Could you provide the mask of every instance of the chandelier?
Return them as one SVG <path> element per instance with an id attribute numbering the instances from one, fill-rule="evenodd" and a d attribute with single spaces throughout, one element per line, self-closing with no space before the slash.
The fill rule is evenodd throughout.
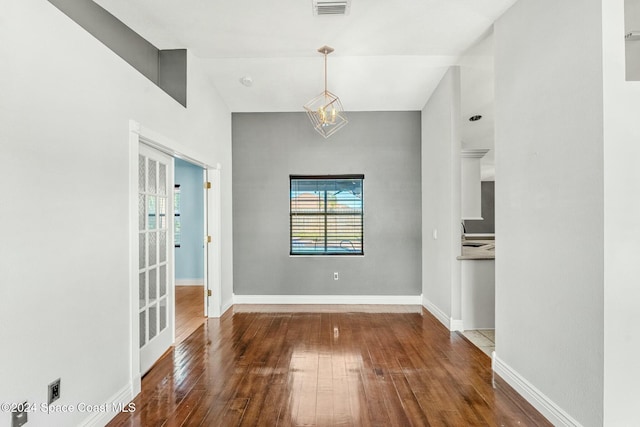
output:
<path id="1" fill-rule="evenodd" d="M 313 125 L 315 130 L 326 139 L 348 123 L 340 100 L 338 97 L 327 90 L 327 55 L 333 52 L 333 48 L 327 46 L 323 46 L 317 50 L 324 55 L 324 91 L 304 105 L 307 114 Z"/>

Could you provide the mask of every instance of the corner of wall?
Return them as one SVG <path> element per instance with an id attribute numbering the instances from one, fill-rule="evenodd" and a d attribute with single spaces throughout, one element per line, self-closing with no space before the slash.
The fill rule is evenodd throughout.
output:
<path id="1" fill-rule="evenodd" d="M 428 311 L 450 331 L 463 331 L 464 329 L 463 323 L 462 319 L 455 319 L 446 315 L 442 310 L 430 301 L 423 297 L 422 298 L 422 306 Z"/>
<path id="2" fill-rule="evenodd" d="M 422 111 L 422 139 L 421 143 L 422 169 L 422 291 L 425 308 L 431 312 L 449 329 L 461 327 L 455 320 L 461 318 L 461 277 L 460 266 L 455 257 L 459 255 L 460 223 L 460 125 L 460 70 L 458 66 L 449 68 Z"/>

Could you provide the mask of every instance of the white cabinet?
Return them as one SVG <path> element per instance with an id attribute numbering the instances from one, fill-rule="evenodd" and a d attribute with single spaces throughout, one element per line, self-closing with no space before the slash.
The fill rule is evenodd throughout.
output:
<path id="1" fill-rule="evenodd" d="M 480 164 L 481 158 L 490 150 L 486 149 L 466 149 L 461 151 L 461 220 L 482 220 L 481 209 L 481 166 Z"/>
<path id="2" fill-rule="evenodd" d="M 461 268 L 461 301 L 462 321 L 464 330 L 485 329 L 495 329 L 495 260 L 463 260 Z"/>

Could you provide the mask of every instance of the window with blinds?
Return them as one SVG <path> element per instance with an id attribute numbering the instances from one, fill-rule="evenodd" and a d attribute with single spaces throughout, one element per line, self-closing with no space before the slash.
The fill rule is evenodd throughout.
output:
<path id="1" fill-rule="evenodd" d="M 290 175 L 290 255 L 363 255 L 363 185 L 364 175 L 344 175 L 312 176 Z"/>

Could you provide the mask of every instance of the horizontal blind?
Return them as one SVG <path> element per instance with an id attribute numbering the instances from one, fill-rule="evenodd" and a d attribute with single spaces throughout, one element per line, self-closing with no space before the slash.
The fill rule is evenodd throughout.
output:
<path id="1" fill-rule="evenodd" d="M 290 255 L 363 255 L 363 185 L 364 175 L 342 175 L 316 176 L 290 175 Z"/>

